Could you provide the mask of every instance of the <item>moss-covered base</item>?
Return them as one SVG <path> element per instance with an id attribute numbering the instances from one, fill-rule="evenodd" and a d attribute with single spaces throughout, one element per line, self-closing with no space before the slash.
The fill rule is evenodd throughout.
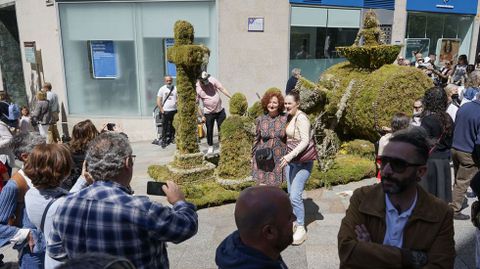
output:
<path id="1" fill-rule="evenodd" d="M 181 154 L 177 151 L 174 158 L 173 165 L 178 168 L 189 169 L 197 167 L 202 166 L 204 161 L 204 154 L 200 152 L 196 153 L 186 154 Z"/>
<path id="2" fill-rule="evenodd" d="M 167 164 L 166 166 L 170 174 L 170 179 L 176 183 L 182 185 L 210 181 L 214 181 L 214 176 L 213 178 L 215 166 L 211 163 L 204 161 L 202 165 L 197 167 L 187 169 L 179 168 L 172 164 Z"/>
<path id="3" fill-rule="evenodd" d="M 320 172 L 317 163 L 315 163 L 311 176 L 306 185 L 306 189 L 313 189 L 323 187 L 329 187 L 334 185 L 343 184 L 353 181 L 358 181 L 364 178 L 374 177 L 375 173 L 375 166 L 372 160 L 349 154 L 339 154 L 335 160 L 335 163 L 331 169 L 326 172 Z M 235 201 L 238 196 L 240 191 L 248 187 L 255 185 L 255 181 L 248 181 L 232 185 L 222 185 L 214 181 L 191 183 L 180 185 L 186 196 L 187 201 L 194 203 L 199 208 L 215 206 Z M 163 165 L 153 165 L 148 168 L 149 176 L 158 181 L 164 181 L 172 178 L 171 173 L 167 167 Z"/>

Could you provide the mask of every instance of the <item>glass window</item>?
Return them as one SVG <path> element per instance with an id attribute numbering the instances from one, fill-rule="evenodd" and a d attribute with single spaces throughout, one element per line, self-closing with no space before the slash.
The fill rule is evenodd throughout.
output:
<path id="1" fill-rule="evenodd" d="M 173 38 L 173 24 L 180 19 L 186 19 L 194 25 L 195 29 L 196 42 L 206 44 L 211 50 L 210 63 L 207 70 L 211 73 L 215 73 L 216 53 L 215 27 L 216 23 L 214 2 L 186 2 L 122 3 L 59 4 L 65 72 L 69 113 L 74 114 L 108 116 L 150 116 L 156 104 L 156 95 L 158 90 L 163 84 L 163 78 L 166 74 L 165 67 L 166 63 L 164 42 L 165 38 Z M 88 43 L 93 40 L 104 40 L 113 41 L 117 62 L 118 76 L 113 79 L 94 79 L 92 74 L 91 61 Z"/>
<path id="2" fill-rule="evenodd" d="M 292 22 L 290 32 L 290 69 L 297 67 L 302 69 L 302 75 L 311 80 L 316 81 L 324 70 L 337 63 L 344 61 L 336 51 L 335 47 L 340 46 L 348 46 L 352 45 L 357 35 L 360 22 L 360 10 L 348 10 L 296 7 L 292 7 Z"/>
<path id="3" fill-rule="evenodd" d="M 453 44 L 458 44 L 453 46 L 454 52 L 450 58 L 456 59 L 461 54 L 469 54 L 472 35 L 473 16 L 446 14 L 420 13 L 415 12 L 408 13 L 407 30 L 407 38 L 430 38 L 429 53 L 437 53 L 437 62 L 441 57 L 438 56 L 442 54 L 440 45 L 442 40 L 446 38 L 452 39 Z"/>

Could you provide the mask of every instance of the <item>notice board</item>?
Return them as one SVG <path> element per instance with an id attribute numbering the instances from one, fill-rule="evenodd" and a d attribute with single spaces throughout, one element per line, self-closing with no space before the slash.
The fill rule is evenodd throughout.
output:
<path id="1" fill-rule="evenodd" d="M 116 57 L 114 42 L 112 41 L 90 41 L 90 47 L 92 66 L 92 71 L 94 79 L 114 79 L 118 77 L 117 55 Z"/>

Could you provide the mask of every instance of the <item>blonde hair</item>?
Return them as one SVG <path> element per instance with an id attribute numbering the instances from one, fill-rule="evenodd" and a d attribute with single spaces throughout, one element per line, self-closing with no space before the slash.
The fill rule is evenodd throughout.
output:
<path id="1" fill-rule="evenodd" d="M 38 92 L 37 92 L 36 96 L 38 100 L 45 100 L 47 99 L 47 95 L 46 92 L 40 91 Z"/>

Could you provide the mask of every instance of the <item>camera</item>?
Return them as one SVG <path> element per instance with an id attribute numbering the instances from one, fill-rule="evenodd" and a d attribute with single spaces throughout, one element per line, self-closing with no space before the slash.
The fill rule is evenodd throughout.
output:
<path id="1" fill-rule="evenodd" d="M 107 123 L 106 127 L 108 131 L 114 131 L 114 127 L 117 125 L 114 123 Z"/>

